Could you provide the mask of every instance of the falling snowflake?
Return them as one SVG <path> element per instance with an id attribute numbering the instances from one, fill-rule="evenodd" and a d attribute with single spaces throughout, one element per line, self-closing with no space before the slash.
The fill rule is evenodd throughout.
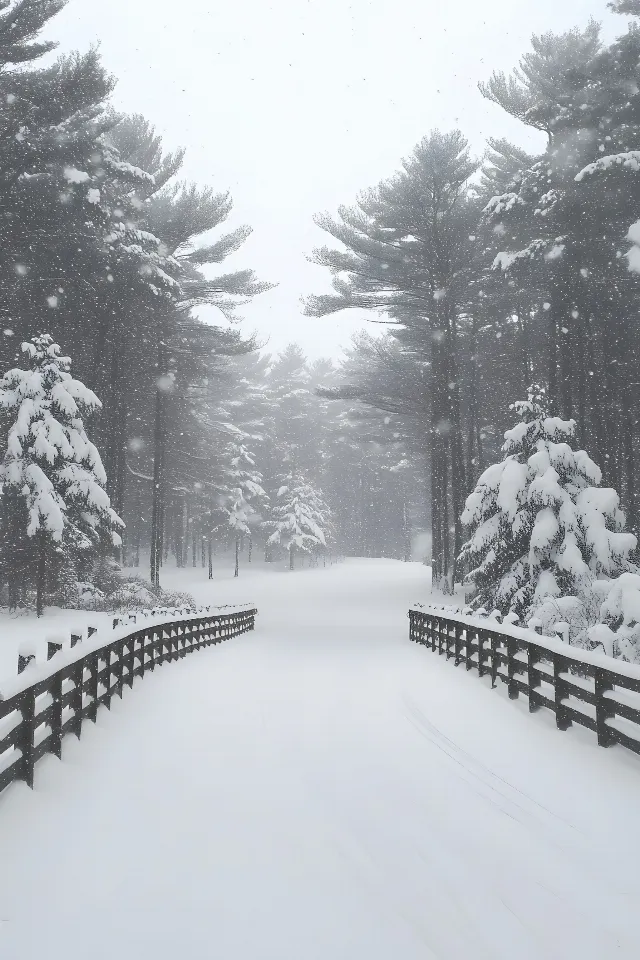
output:
<path id="1" fill-rule="evenodd" d="M 162 393 L 167 393 L 172 392 L 175 386 L 175 376 L 173 373 L 169 373 L 162 376 L 157 379 L 156 382 L 157 389 Z"/>
<path id="2" fill-rule="evenodd" d="M 46 298 L 47 305 L 52 309 L 56 309 L 59 304 L 59 299 L 56 295 L 51 295 Z"/>
<path id="3" fill-rule="evenodd" d="M 66 166 L 63 171 L 63 174 L 66 180 L 70 183 L 83 183 L 90 179 L 89 174 L 74 167 L 70 166 Z"/>

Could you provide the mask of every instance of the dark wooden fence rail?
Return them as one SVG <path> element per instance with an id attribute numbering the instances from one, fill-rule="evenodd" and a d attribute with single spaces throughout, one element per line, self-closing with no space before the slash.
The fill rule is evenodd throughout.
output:
<path id="1" fill-rule="evenodd" d="M 620 661 L 619 668 L 602 664 L 604 657 L 584 651 L 579 652 L 558 640 L 540 637 L 539 643 L 523 635 L 530 631 L 514 629 L 506 633 L 460 615 L 459 619 L 452 614 L 411 609 L 409 613 L 411 640 L 425 645 L 470 670 L 475 668 L 480 676 L 490 677 L 493 688 L 499 680 L 507 685 L 509 697 L 516 700 L 521 692 L 528 697 L 529 712 L 534 712 L 543 707 L 555 712 L 557 729 L 566 730 L 575 722 L 595 732 L 599 746 L 607 747 L 617 743 L 640 755 L 640 698 L 633 695 L 640 693 L 640 669 Z"/>
<path id="2" fill-rule="evenodd" d="M 122 697 L 124 685 L 132 687 L 134 679 L 162 664 L 253 629 L 257 610 L 248 608 L 226 613 L 197 614 L 168 622 L 150 624 L 95 648 L 55 669 L 55 659 L 68 659 L 80 652 L 77 645 L 83 638 L 72 634 L 70 648 L 63 651 L 60 644 L 50 642 L 48 652 L 50 673 L 4 699 L 0 696 L 0 793 L 13 781 L 23 780 L 33 788 L 35 764 L 48 753 L 61 757 L 61 742 L 70 732 L 80 737 L 84 720 L 95 721 L 99 705 L 110 707 L 113 696 Z M 25 683 L 37 667 L 29 665 L 34 658 L 21 656 L 18 668 Z M 114 629 L 121 625 L 119 619 L 114 619 Z M 88 640 L 96 630 L 89 628 Z"/>

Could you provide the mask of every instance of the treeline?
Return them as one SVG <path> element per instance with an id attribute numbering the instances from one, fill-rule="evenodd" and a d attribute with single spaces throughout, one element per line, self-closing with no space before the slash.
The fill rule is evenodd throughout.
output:
<path id="1" fill-rule="evenodd" d="M 384 339 L 361 341 L 332 396 L 359 400 L 362 407 L 397 418 L 412 449 L 427 451 L 425 469 L 430 489 L 434 579 L 449 588 L 460 573 L 456 568 L 463 540 L 462 517 L 464 502 L 484 468 L 498 458 L 511 403 L 525 395 L 532 381 L 543 385 L 551 414 L 577 421 L 577 440 L 603 469 L 605 483 L 619 490 L 630 530 L 638 532 L 639 387 L 640 225 L 640 39 L 638 0 L 616 0 L 611 9 L 633 17 L 626 32 L 607 46 L 594 22 L 565 34 L 537 36 L 512 75 L 494 74 L 481 88 L 482 94 L 514 118 L 542 133 L 540 154 L 530 155 L 503 139 L 492 139 L 483 160 L 473 160 L 462 132 L 433 132 L 420 142 L 395 175 L 359 195 L 355 205 L 340 207 L 337 218 L 322 214 L 315 221 L 336 242 L 316 250 L 313 259 L 332 273 L 334 294 L 308 298 L 306 312 L 317 317 L 352 307 L 374 311 L 393 324 Z"/>
<path id="2" fill-rule="evenodd" d="M 96 50 L 65 56 L 44 67 L 40 60 L 55 45 L 38 41 L 43 27 L 65 6 L 66 0 L 0 0 L 0 379 L 0 582 L 13 605 L 38 583 L 39 606 L 63 581 L 67 589 L 76 575 L 91 578 L 86 551 L 98 557 L 111 550 L 111 539 L 78 532 L 83 498 L 68 485 L 71 471 L 87 467 L 96 511 L 103 483 L 113 511 L 125 521 L 117 553 L 122 564 L 137 566 L 150 555 L 150 583 L 159 587 L 161 565 L 173 556 L 180 565 L 201 561 L 222 545 L 252 550 L 254 538 L 271 554 L 330 550 L 408 556 L 410 518 L 421 512 L 420 495 L 405 482 L 401 439 L 381 443 L 361 436 L 345 409 L 331 412 L 314 391 L 336 376 L 330 363 L 309 364 L 295 346 L 274 359 L 258 353 L 261 345 L 238 328 L 239 307 L 271 287 L 246 267 L 225 271 L 225 260 L 240 250 L 251 228 L 224 229 L 233 207 L 229 193 L 180 180 L 184 151 L 167 152 L 153 127 L 142 116 L 118 114 L 109 103 L 115 80 L 107 74 Z M 84 396 L 83 418 L 60 407 L 58 382 Z M 198 309 L 206 304 L 217 308 L 220 324 L 203 323 Z M 60 508 L 55 534 L 46 516 L 52 503 Z M 67 450 L 70 431 L 77 433 L 83 452 Z M 50 447 L 36 439 L 49 434 Z M 15 478 L 31 477 L 26 487 Z"/>

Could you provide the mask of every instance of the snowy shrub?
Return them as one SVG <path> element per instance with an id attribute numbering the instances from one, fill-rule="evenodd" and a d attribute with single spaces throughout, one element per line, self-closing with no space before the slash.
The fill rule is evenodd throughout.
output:
<path id="1" fill-rule="evenodd" d="M 640 575 L 630 572 L 626 572 L 606 584 L 606 596 L 600 610 L 600 621 L 589 630 L 589 639 L 592 646 L 601 645 L 608 655 L 618 657 L 630 662 L 640 662 Z"/>
<path id="2" fill-rule="evenodd" d="M 109 556 L 99 557 L 91 566 L 89 580 L 102 594 L 109 594 L 118 588 L 122 581 L 122 576 L 121 567 L 115 557 Z"/>
<path id="3" fill-rule="evenodd" d="M 106 594 L 91 585 L 82 584 L 83 589 L 79 603 L 84 608 L 98 611 L 133 612 L 160 607 L 167 608 L 195 606 L 195 600 L 188 594 L 176 591 L 168 591 L 154 586 L 140 577 L 118 577 L 115 586 Z"/>
<path id="4" fill-rule="evenodd" d="M 78 602 L 80 608 L 92 609 L 97 604 L 104 600 L 105 594 L 92 583 L 79 581 L 77 584 Z"/>
<path id="5" fill-rule="evenodd" d="M 593 645 L 589 636 L 590 629 L 599 620 L 602 601 L 608 585 L 608 581 L 595 580 L 590 589 L 585 590 L 580 596 L 548 597 L 541 601 L 535 608 L 535 618 L 541 628 L 542 634 L 549 636 L 559 634 L 569 642 L 584 649 L 590 649 Z"/>
<path id="6" fill-rule="evenodd" d="M 561 620 L 575 623 L 575 636 L 584 630 L 596 579 L 616 577 L 630 568 L 629 555 L 636 545 L 635 536 L 624 531 L 625 520 L 616 491 L 600 487 L 601 471 L 585 451 L 572 449 L 576 422 L 548 416 L 543 390 L 532 386 L 527 400 L 511 406 L 521 421 L 505 434 L 504 459 L 485 470 L 468 499 L 461 520 L 471 531 L 459 560 L 471 570 L 466 577 L 477 588 L 471 605 L 513 611 L 525 622 L 542 611 L 550 622 L 552 602 L 572 597 L 572 603 L 558 605 Z"/>
<path id="7" fill-rule="evenodd" d="M 150 584 L 136 578 L 123 579 L 119 587 L 105 597 L 104 602 L 108 609 L 120 610 L 139 609 L 156 606 L 159 601 L 152 589 Z"/>

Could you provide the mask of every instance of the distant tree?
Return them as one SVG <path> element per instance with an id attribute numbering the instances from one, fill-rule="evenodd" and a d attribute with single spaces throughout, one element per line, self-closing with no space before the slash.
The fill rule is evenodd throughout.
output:
<path id="1" fill-rule="evenodd" d="M 323 548 L 326 543 L 326 534 L 330 527 L 330 518 L 329 511 L 320 491 L 316 489 L 298 472 L 291 472 L 283 477 L 275 502 L 272 507 L 271 517 L 265 526 L 273 530 L 268 539 L 268 544 L 279 546 L 289 553 L 290 569 L 295 569 L 295 552 L 310 553 L 314 548 Z"/>
<path id="2" fill-rule="evenodd" d="M 460 333 L 463 315 L 468 313 L 472 267 L 476 263 L 475 230 L 480 211 L 468 183 L 478 167 L 469 155 L 468 144 L 459 131 L 445 133 L 435 130 L 422 139 L 396 175 L 360 195 L 354 207 L 341 207 L 338 220 L 323 214 L 315 220 L 340 246 L 319 248 L 313 253 L 314 262 L 328 268 L 333 277 L 334 294 L 309 297 L 305 308 L 310 315 L 324 315 L 351 308 L 374 310 L 395 322 L 390 330 L 403 352 L 423 366 L 420 420 L 425 444 L 429 448 L 434 581 L 447 590 L 452 588 L 461 535 L 459 520 L 466 486 L 461 406 Z M 403 395 L 403 385 L 397 384 L 397 395 Z"/>
<path id="3" fill-rule="evenodd" d="M 239 577 L 239 561 L 241 540 L 245 535 L 251 537 L 252 524 L 260 520 L 259 510 L 266 503 L 266 494 L 262 486 L 262 476 L 257 468 L 254 457 L 245 444 L 251 438 L 240 435 L 229 443 L 225 452 L 227 464 L 226 474 L 227 478 L 227 491 L 223 509 L 227 517 L 227 525 L 234 535 L 235 547 L 235 563 L 234 576 Z"/>

